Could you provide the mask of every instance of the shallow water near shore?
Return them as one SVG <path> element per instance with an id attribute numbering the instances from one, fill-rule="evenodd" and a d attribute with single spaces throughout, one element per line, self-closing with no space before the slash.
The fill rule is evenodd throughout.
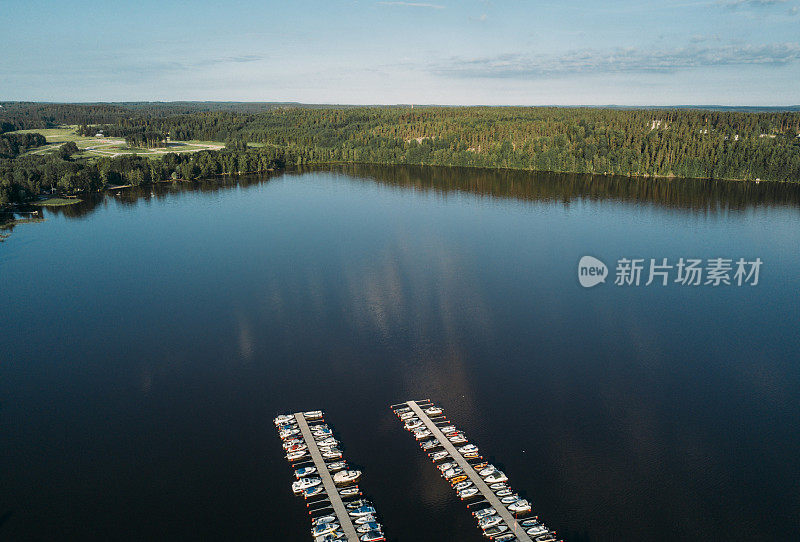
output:
<path id="1" fill-rule="evenodd" d="M 376 505 L 390 541 L 484 541 L 468 512 L 389 409 L 389 404 L 430 397 L 506 474 L 544 522 L 568 542 L 619 540 L 795 540 L 800 538 L 800 346 L 797 336 L 800 301 L 800 188 L 792 185 L 618 178 L 438 168 L 345 166 L 116 191 L 63 208 L 44 209 L 45 222 L 16 226 L 0 247 L 0 451 L 0 540 L 311 540 L 305 504 L 289 490 L 292 477 L 271 419 L 280 413 L 323 408 L 349 462 L 365 471 L 360 486 Z M 763 260 L 758 285 L 643 286 L 616 286 L 613 277 L 618 259 L 721 258 Z M 593 289 L 580 287 L 576 265 L 585 254 L 606 262 L 613 276 Z"/>

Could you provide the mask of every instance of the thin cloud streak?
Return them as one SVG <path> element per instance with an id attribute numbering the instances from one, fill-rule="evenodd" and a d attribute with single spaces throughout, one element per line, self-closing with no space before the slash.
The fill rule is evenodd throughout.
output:
<path id="1" fill-rule="evenodd" d="M 735 9 L 741 7 L 767 7 L 785 4 L 788 0 L 718 0 L 716 4 L 731 9 Z"/>
<path id="2" fill-rule="evenodd" d="M 631 48 L 607 51 L 593 50 L 573 51 L 560 56 L 547 57 L 517 54 L 509 54 L 473 59 L 454 58 L 447 62 L 431 65 L 428 70 L 435 75 L 462 78 L 533 78 L 573 74 L 651 72 L 667 72 L 697 68 L 727 66 L 774 66 L 790 64 L 800 59 L 800 43 L 784 43 L 755 46 L 751 45 L 737 46 L 732 45 L 717 47 L 693 45 L 680 49 L 661 51 L 647 51 Z"/>
<path id="3" fill-rule="evenodd" d="M 378 5 L 390 7 L 394 6 L 407 7 L 429 8 L 432 9 L 443 9 L 446 7 L 438 4 L 422 3 L 415 2 L 393 1 L 382 1 L 377 3 Z"/>

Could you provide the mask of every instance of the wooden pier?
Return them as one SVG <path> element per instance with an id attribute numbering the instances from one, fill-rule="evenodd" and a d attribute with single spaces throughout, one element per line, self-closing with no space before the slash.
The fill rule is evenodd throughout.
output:
<path id="1" fill-rule="evenodd" d="M 303 413 L 295 413 L 294 415 L 310 455 L 316 468 L 334 512 L 337 517 L 348 542 L 359 542 L 359 538 L 353 523 L 339 493 L 310 429 Z"/>
<path id="2" fill-rule="evenodd" d="M 495 494 L 467 460 L 463 456 L 425 412 L 420 407 L 416 401 L 409 401 L 404 404 L 411 408 L 433 436 L 463 470 L 465 474 L 483 496 L 487 503 L 491 505 L 509 528 L 509 532 L 515 535 L 520 542 L 532 542 L 531 538 L 517 520 Z"/>

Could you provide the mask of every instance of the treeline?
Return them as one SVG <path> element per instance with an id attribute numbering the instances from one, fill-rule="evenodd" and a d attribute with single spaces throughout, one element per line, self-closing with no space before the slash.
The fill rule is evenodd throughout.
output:
<path id="1" fill-rule="evenodd" d="M 278 147 L 300 149 L 305 163 L 340 162 L 462 166 L 638 176 L 667 176 L 724 179 L 800 180 L 800 112 L 770 112 L 758 113 L 678 109 L 666 110 L 655 109 L 639 110 L 540 107 L 536 108 L 500 107 L 433 107 L 425 108 L 376 108 L 278 109 L 258 114 L 231 112 L 210 112 L 142 120 L 129 117 L 104 130 L 129 130 L 142 125 L 148 130 L 167 133 L 175 140 L 196 139 L 222 141 L 240 139 Z"/>
<path id="2" fill-rule="evenodd" d="M 31 149 L 45 145 L 46 141 L 45 137 L 38 133 L 12 134 L 4 133 L 0 135 L 0 158 L 14 158 L 21 154 L 26 152 Z"/>
<path id="3" fill-rule="evenodd" d="M 168 180 L 192 180 L 224 174 L 251 173 L 260 173 L 299 163 L 298 157 L 294 152 L 270 148 L 239 151 L 224 150 L 216 152 L 206 151 L 183 155 L 168 153 L 162 157 L 155 159 L 131 155 L 100 159 L 90 162 L 73 161 L 59 154 L 23 156 L 13 160 L 0 159 L 0 204 L 25 201 L 44 192 L 56 191 L 63 194 L 71 194 L 83 191 L 95 191 L 109 186 L 122 185 L 140 185 Z"/>

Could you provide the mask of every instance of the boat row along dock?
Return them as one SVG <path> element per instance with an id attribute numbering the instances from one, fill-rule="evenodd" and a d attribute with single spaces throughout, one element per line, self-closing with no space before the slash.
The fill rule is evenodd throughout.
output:
<path id="1" fill-rule="evenodd" d="M 444 415 L 444 410 L 427 399 L 392 405 L 392 409 L 438 469 L 441 475 L 471 512 L 484 536 L 498 542 L 560 542 L 555 532 L 542 523 L 532 512 L 532 505 L 514 490 L 504 472 L 484 459 L 476 445 Z M 362 475 L 361 471 L 350 468 L 343 458 L 339 442 L 324 419 L 322 410 L 279 415 L 274 421 L 279 433 L 286 456 L 294 471 L 293 493 L 305 498 L 311 520 L 311 535 L 314 542 L 370 542 L 386 540 L 376 509 L 363 495 L 358 483 Z"/>
<path id="2" fill-rule="evenodd" d="M 311 519 L 311 536 L 314 542 L 332 542 L 336 541 L 359 542 L 373 542 L 386 540 L 377 517 L 377 513 L 371 502 L 364 498 L 358 484 L 362 474 L 359 470 L 351 469 L 343 458 L 339 441 L 334 437 L 332 429 L 324 420 L 322 411 L 311 411 L 281 415 L 274 419 L 286 456 L 294 471 L 295 480 L 292 484 L 292 491 L 305 499 Z"/>

